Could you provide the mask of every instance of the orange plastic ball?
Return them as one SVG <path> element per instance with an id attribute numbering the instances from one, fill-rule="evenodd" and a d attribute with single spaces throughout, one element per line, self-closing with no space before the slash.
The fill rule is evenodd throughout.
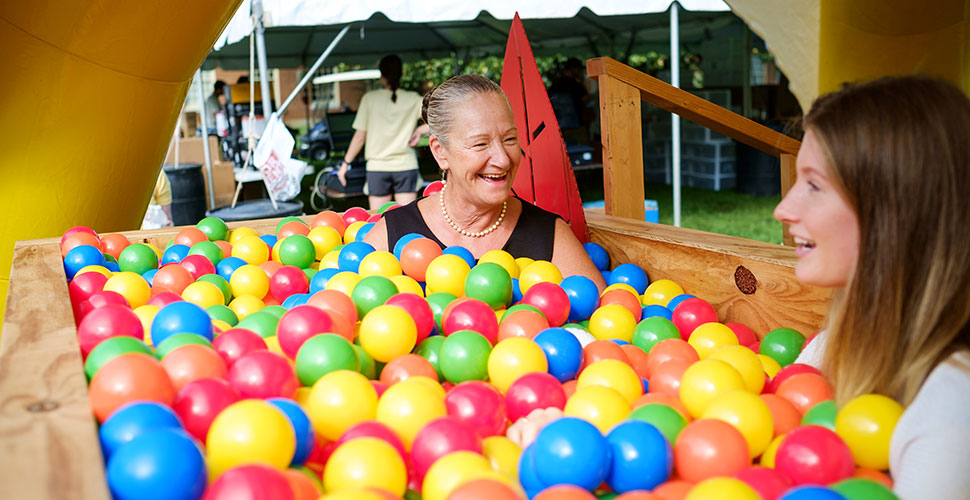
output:
<path id="1" fill-rule="evenodd" d="M 803 415 L 815 405 L 823 401 L 834 399 L 834 394 L 830 385 L 823 376 L 813 373 L 799 373 L 786 379 L 777 387 L 775 394 L 787 400 Z"/>
<path id="2" fill-rule="evenodd" d="M 74 248 L 81 245 L 88 245 L 100 249 L 100 238 L 90 233 L 84 232 L 75 232 L 65 238 L 64 239 L 61 244 L 61 257 L 64 258 L 69 251 Z"/>
<path id="3" fill-rule="evenodd" d="M 546 488 L 533 498 L 533 500 L 595 500 L 596 496 L 584 489 L 577 486 L 561 484 Z"/>
<path id="4" fill-rule="evenodd" d="M 94 413 L 99 422 L 103 422 L 119 407 L 130 402 L 140 400 L 155 401 L 169 406 L 174 402 L 175 390 L 169 376 L 159 361 L 145 353 L 127 353 L 116 357 L 107 362 L 96 372 L 89 385 L 89 399 Z"/>
<path id="5" fill-rule="evenodd" d="M 195 227 L 187 227 L 178 232 L 174 239 L 174 244 L 179 244 L 191 247 L 195 244 L 201 242 L 209 241 L 208 237 L 200 230 Z"/>
<path id="6" fill-rule="evenodd" d="M 346 294 L 337 290 L 320 290 L 312 295 L 308 300 L 307 304 L 329 312 L 334 312 L 346 319 L 352 324 L 358 322 L 358 313 L 356 307 L 350 297 Z"/>
<path id="7" fill-rule="evenodd" d="M 627 355 L 619 345 L 609 340 L 596 340 L 586 345 L 583 349 L 584 357 L 580 372 L 592 363 L 606 359 L 616 359 L 629 365 L 630 361 Z"/>
<path id="8" fill-rule="evenodd" d="M 648 354 L 634 344 L 626 344 L 621 345 L 621 349 L 626 353 L 632 367 L 639 377 L 646 379 L 649 379 L 647 369 Z"/>
<path id="9" fill-rule="evenodd" d="M 679 397 L 681 384 L 681 380 L 685 371 L 693 364 L 693 362 L 680 359 L 672 359 L 655 368 L 649 380 L 649 390 L 653 393 L 664 393 L 675 397 Z"/>
<path id="10" fill-rule="evenodd" d="M 640 302 L 639 297 L 625 289 L 617 288 L 604 292 L 600 298 L 600 303 L 599 307 L 609 304 L 618 304 L 629 310 L 634 317 L 636 322 L 640 321 L 642 314 L 642 308 Z"/>
<path id="11" fill-rule="evenodd" d="M 442 250 L 438 244 L 429 238 L 418 238 L 407 243 L 402 249 L 400 258 L 402 270 L 404 274 L 418 281 L 425 281 L 427 269 L 430 263 L 436 258 L 442 255 Z"/>
<path id="12" fill-rule="evenodd" d="M 422 376 L 427 377 L 433 380 L 437 380 L 438 376 L 434 366 L 426 359 L 416 354 L 406 354 L 397 357 L 388 362 L 381 371 L 380 382 L 389 385 L 389 386 L 414 376 Z"/>
<path id="13" fill-rule="evenodd" d="M 648 378 L 652 377 L 654 370 L 660 365 L 668 361 L 676 359 L 693 363 L 700 359 L 695 349 L 682 339 L 671 338 L 673 339 L 666 339 L 658 343 L 650 350 L 645 368 L 648 374 Z"/>
<path id="14" fill-rule="evenodd" d="M 498 336 L 497 337 L 499 342 L 508 338 L 515 337 L 521 337 L 532 339 L 540 332 L 549 327 L 549 323 L 543 315 L 533 310 L 524 309 L 522 310 L 514 311 L 506 315 L 499 324 Z"/>
<path id="15" fill-rule="evenodd" d="M 131 244 L 127 237 L 122 234 L 116 233 L 112 233 L 101 236 L 100 241 L 100 247 L 103 253 L 107 255 L 110 255 L 116 259 L 118 259 L 122 250 Z"/>
<path id="16" fill-rule="evenodd" d="M 315 228 L 319 226 L 328 226 L 334 228 L 342 236 L 346 228 L 346 224 L 340 215 L 332 211 L 327 210 L 319 213 L 311 220 L 310 227 Z"/>
<path id="17" fill-rule="evenodd" d="M 689 493 L 693 489 L 694 484 L 690 482 L 676 479 L 672 479 L 655 488 L 653 492 L 660 500 L 684 500 Z"/>
<path id="18" fill-rule="evenodd" d="M 157 271 L 153 279 L 153 288 L 164 288 L 180 296 L 185 288 L 195 280 L 187 269 L 177 264 L 171 263 L 163 266 Z"/>
<path id="19" fill-rule="evenodd" d="M 460 486 L 451 493 L 447 498 L 449 500 L 520 500 L 524 497 L 510 486 L 497 480 L 484 478 L 469 481 Z"/>
<path id="20" fill-rule="evenodd" d="M 759 397 L 765 402 L 768 408 L 771 413 L 774 426 L 774 437 L 786 434 L 799 425 L 803 415 L 787 400 L 776 394 L 761 394 Z"/>
<path id="21" fill-rule="evenodd" d="M 307 225 L 302 222 L 296 221 L 290 221 L 281 226 L 277 234 L 278 240 L 282 240 L 291 235 L 297 234 L 306 236 L 309 233 L 310 229 Z"/>
<path id="22" fill-rule="evenodd" d="M 721 420 L 709 419 L 701 419 L 689 423 L 680 433 L 674 445 L 674 458 L 676 471 L 680 477 L 692 482 L 698 482 L 712 477 L 723 476 L 731 476 L 750 465 L 748 445 L 741 433 L 731 425 Z"/>
<path id="23" fill-rule="evenodd" d="M 186 344 L 175 349 L 168 353 L 162 358 L 161 363 L 171 380 L 176 392 L 189 383 L 202 378 L 211 377 L 225 379 L 227 372 L 226 364 L 218 352 L 209 346 L 198 344 Z"/>

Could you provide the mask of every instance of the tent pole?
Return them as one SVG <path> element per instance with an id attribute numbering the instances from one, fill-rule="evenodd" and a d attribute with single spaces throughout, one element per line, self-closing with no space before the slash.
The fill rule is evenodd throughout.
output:
<path id="1" fill-rule="evenodd" d="M 209 195 L 208 205 L 210 211 L 215 208 L 213 175 L 212 172 L 211 155 L 209 146 L 208 135 L 206 100 L 202 77 L 201 66 L 196 73 L 196 79 L 198 83 L 201 111 L 204 160 L 207 177 L 207 183 Z"/>
<path id="2" fill-rule="evenodd" d="M 282 116 L 285 111 L 301 90 L 310 82 L 317 71 L 324 61 L 330 54 L 347 32 L 351 25 L 349 24 L 339 32 L 326 49 L 309 69 L 291 93 L 281 105 L 277 111 L 278 115 Z"/>
<path id="3" fill-rule="evenodd" d="M 673 218 L 674 226 L 681 227 L 681 148 L 680 125 L 680 115 L 672 113 L 671 127 L 672 137 L 673 198 L 674 210 Z M 680 82 L 679 67 L 680 63 L 679 50 L 679 27 L 678 4 L 675 0 L 671 3 L 670 18 L 670 59 L 671 85 L 679 88 Z"/>
<path id="4" fill-rule="evenodd" d="M 265 117 L 269 116 L 273 113 L 272 104 L 272 96 L 270 92 L 269 80 L 269 76 L 264 35 L 263 14 L 263 9 L 262 0 L 252 0 L 251 9 L 255 24 L 256 46 L 260 77 L 260 83 L 262 99 L 263 115 Z"/>

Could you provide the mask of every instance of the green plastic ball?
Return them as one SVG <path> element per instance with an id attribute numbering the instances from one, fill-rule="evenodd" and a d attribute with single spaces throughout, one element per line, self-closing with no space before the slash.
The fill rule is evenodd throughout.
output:
<path id="1" fill-rule="evenodd" d="M 443 331 L 442 322 L 443 313 L 448 304 L 457 299 L 456 296 L 448 292 L 436 292 L 427 296 L 427 301 L 432 310 L 437 328 L 439 332 Z"/>
<path id="2" fill-rule="evenodd" d="M 439 381 L 444 380 L 444 376 L 440 368 L 439 357 L 441 347 L 445 340 L 445 336 L 435 335 L 424 339 L 416 348 L 414 352 L 425 359 L 435 368 Z"/>
<path id="3" fill-rule="evenodd" d="M 316 259 L 316 250 L 312 240 L 306 236 L 298 234 L 287 236 L 280 244 L 279 251 L 279 256 L 281 263 L 298 267 L 302 269 L 310 267 Z"/>
<path id="4" fill-rule="evenodd" d="M 633 420 L 637 420 L 649 423 L 658 429 L 665 437 L 669 443 L 674 443 L 682 430 L 687 424 L 686 418 L 673 408 L 667 405 L 657 403 L 642 405 L 631 412 L 628 418 Z"/>
<path id="5" fill-rule="evenodd" d="M 358 357 L 360 363 L 359 372 L 370 380 L 376 380 L 378 377 L 376 362 L 364 349 L 357 344 L 351 344 Z"/>
<path id="6" fill-rule="evenodd" d="M 98 343 L 89 353 L 84 363 L 84 368 L 86 376 L 90 380 L 101 367 L 109 361 L 122 354 L 137 352 L 153 355 L 152 350 L 142 341 L 132 337 L 126 336 L 119 336 L 105 339 Z"/>
<path id="7" fill-rule="evenodd" d="M 495 311 L 508 305 L 512 299 L 512 279 L 508 272 L 500 265 L 492 262 L 478 263 L 466 276 L 464 287 L 466 296 L 480 300 L 486 303 Z"/>
<path id="8" fill-rule="evenodd" d="M 187 255 L 201 255 L 207 258 L 214 265 L 218 264 L 221 260 L 225 258 L 224 252 L 214 243 L 210 241 L 204 241 L 193 244 L 190 248 Z"/>
<path id="9" fill-rule="evenodd" d="M 146 245 L 141 243 L 137 243 L 128 246 L 122 250 L 119 256 L 118 264 L 121 271 L 129 271 L 141 275 L 152 269 L 157 269 L 159 264 L 159 260 L 157 255 L 153 249 Z"/>
<path id="10" fill-rule="evenodd" d="M 660 316 L 655 316 L 641 320 L 635 328 L 633 334 L 632 343 L 648 354 L 654 345 L 664 340 L 676 338 L 681 338 L 680 332 L 674 323 L 668 319 Z"/>
<path id="11" fill-rule="evenodd" d="M 375 275 L 361 279 L 354 288 L 351 294 L 351 298 L 356 307 L 359 318 L 363 318 L 366 314 L 376 307 L 384 304 L 387 300 L 398 292 L 396 285 L 389 279 L 385 277 Z"/>
<path id="12" fill-rule="evenodd" d="M 801 425 L 816 425 L 825 427 L 835 432 L 835 421 L 838 410 L 835 400 L 826 400 L 818 403 L 811 407 L 803 416 L 801 421 Z"/>
<path id="13" fill-rule="evenodd" d="M 162 359 L 169 353 L 177 348 L 185 345 L 196 344 L 212 347 L 212 343 L 206 338 L 194 333 L 178 333 L 168 337 L 155 347 L 155 355 L 158 359 Z"/>
<path id="14" fill-rule="evenodd" d="M 270 305 L 272 306 L 267 306 L 260 310 L 260 312 L 265 312 L 270 314 L 276 317 L 277 319 L 281 319 L 283 315 L 287 312 L 287 309 L 279 305 Z"/>
<path id="15" fill-rule="evenodd" d="M 776 361 L 783 367 L 793 363 L 800 353 L 806 340 L 804 336 L 796 330 L 789 328 L 778 328 L 771 331 L 762 339 L 759 350 L 759 353 L 767 355 Z"/>
<path id="16" fill-rule="evenodd" d="M 265 338 L 275 335 L 277 325 L 280 319 L 273 314 L 260 310 L 240 320 L 236 327 L 250 330 Z"/>
<path id="17" fill-rule="evenodd" d="M 225 305 L 228 305 L 231 301 L 233 297 L 231 292 L 231 288 L 229 282 L 221 276 L 217 274 L 206 274 L 199 277 L 196 281 L 205 281 L 216 285 L 222 293 L 225 300 Z"/>
<path id="18" fill-rule="evenodd" d="M 881 484 L 871 480 L 860 478 L 849 478 L 833 484 L 828 487 L 840 494 L 848 500 L 898 500 L 899 497 L 887 487 Z"/>
<path id="19" fill-rule="evenodd" d="M 210 241 L 227 240 L 229 232 L 228 226 L 226 224 L 223 220 L 217 217 L 205 217 L 196 224 L 196 228 L 203 232 Z"/>
<path id="20" fill-rule="evenodd" d="M 223 321 L 231 326 L 236 326 L 239 321 L 234 311 L 225 305 L 220 305 L 216 304 L 205 309 L 212 320 L 219 320 Z"/>
<path id="21" fill-rule="evenodd" d="M 360 360 L 352 344 L 343 337 L 336 334 L 329 333 L 316 335 L 306 340 L 299 349 L 295 358 L 296 374 L 301 384 L 308 387 L 313 385 L 318 379 L 331 372 L 338 370 L 347 370 L 358 371 L 360 367 Z"/>
<path id="22" fill-rule="evenodd" d="M 488 376 L 487 364 L 491 349 L 491 343 L 480 333 L 469 330 L 460 330 L 446 337 L 440 348 L 438 363 L 442 373 L 446 380 L 455 384 L 471 380 L 486 380 Z"/>

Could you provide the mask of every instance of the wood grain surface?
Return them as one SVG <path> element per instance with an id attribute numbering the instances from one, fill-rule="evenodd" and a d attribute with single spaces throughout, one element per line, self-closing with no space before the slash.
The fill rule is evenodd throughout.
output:
<path id="1" fill-rule="evenodd" d="M 610 215 L 644 220 L 643 199 L 644 195 L 643 169 L 631 166 L 643 165 L 641 123 L 641 106 L 638 89 L 607 75 L 602 75 L 600 79 L 601 135 L 602 145 L 605 212 Z M 621 127 L 614 127 L 609 124 L 625 124 Z"/>

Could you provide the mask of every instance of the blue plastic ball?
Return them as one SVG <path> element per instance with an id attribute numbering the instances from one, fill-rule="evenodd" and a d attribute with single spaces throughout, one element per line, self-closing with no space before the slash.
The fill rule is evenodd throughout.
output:
<path id="1" fill-rule="evenodd" d="M 787 490 L 778 500 L 847 500 L 844 496 L 833 490 L 820 486 L 804 485 Z"/>
<path id="2" fill-rule="evenodd" d="M 221 260 L 215 267 L 218 274 L 225 279 L 229 280 L 233 272 L 240 267 L 248 263 L 241 258 L 229 256 Z"/>
<path id="3" fill-rule="evenodd" d="M 608 254 L 604 247 L 596 243 L 591 242 L 587 243 L 584 243 L 583 246 L 596 268 L 601 271 L 609 269 L 610 259 Z"/>
<path id="4" fill-rule="evenodd" d="M 199 500 L 206 489 L 207 473 L 203 455 L 197 443 L 184 430 L 168 429 L 157 429 L 144 433 L 118 448 L 109 460 L 107 468 L 107 481 L 113 498 L 120 500 L 134 499 L 151 500 Z"/>
<path id="5" fill-rule="evenodd" d="M 534 443 L 527 446 L 520 455 L 518 466 L 518 478 L 529 499 L 534 497 L 547 487 L 537 476 L 534 457 L 535 457 L 535 445 Z"/>
<path id="6" fill-rule="evenodd" d="M 625 283 L 631 286 L 642 296 L 649 284 L 649 280 L 645 271 L 635 264 L 629 263 L 625 263 L 618 266 L 612 270 L 608 284 Z"/>
<path id="7" fill-rule="evenodd" d="M 190 246 L 179 244 L 173 244 L 164 251 L 162 256 L 160 265 L 164 265 L 170 263 L 177 263 L 187 256 L 190 249 Z"/>
<path id="8" fill-rule="evenodd" d="M 363 242 L 365 237 L 370 231 L 374 227 L 375 223 L 373 222 L 368 222 L 360 227 L 355 235 L 355 242 Z"/>
<path id="9" fill-rule="evenodd" d="M 290 309 L 299 305 L 305 305 L 309 299 L 313 294 L 305 293 L 307 294 L 294 294 L 284 300 L 281 306 L 287 309 Z"/>
<path id="10" fill-rule="evenodd" d="M 418 233 L 408 233 L 403 236 L 399 238 L 394 247 L 392 252 L 399 261 L 400 261 L 404 246 L 411 241 L 420 238 L 425 237 Z"/>
<path id="11" fill-rule="evenodd" d="M 600 272 L 603 278 L 606 283 L 610 283 L 611 271 L 607 270 L 601 270 Z"/>
<path id="12" fill-rule="evenodd" d="M 654 304 L 653 304 L 642 307 L 642 314 L 641 318 L 646 319 L 650 317 L 659 316 L 669 320 L 673 319 L 672 318 L 672 311 L 666 307 L 660 305 Z"/>
<path id="13" fill-rule="evenodd" d="M 564 417 L 549 424 L 540 431 L 535 441 L 534 461 L 537 477 L 545 485 L 570 484 L 592 491 L 606 479 L 611 463 L 611 449 L 609 443 L 594 425 L 584 420 L 572 417 Z"/>
<path id="14" fill-rule="evenodd" d="M 119 272 L 120 270 L 120 266 L 117 262 L 111 261 L 107 261 L 104 265 L 108 270 L 114 273 L 115 272 Z"/>
<path id="15" fill-rule="evenodd" d="M 110 458 L 119 447 L 150 430 L 167 428 L 182 429 L 182 425 L 176 413 L 166 405 L 151 401 L 136 401 L 122 406 L 114 411 L 100 427 L 98 431 L 102 450 L 106 458 Z"/>
<path id="16" fill-rule="evenodd" d="M 566 278 L 561 281 L 560 286 L 566 293 L 569 299 L 570 305 L 570 310 L 567 322 L 578 322 L 589 318 L 596 309 L 599 304 L 599 290 L 595 283 L 586 276 L 578 275 L 574 275 Z"/>
<path id="17" fill-rule="evenodd" d="M 265 234 L 258 237 L 262 240 L 271 248 L 275 246 L 278 240 L 277 236 L 270 234 Z"/>
<path id="18" fill-rule="evenodd" d="M 574 335 L 564 328 L 555 327 L 543 330 L 534 337 L 534 342 L 541 347 L 546 356 L 548 363 L 548 372 L 562 383 L 575 378 L 583 362 L 583 351 L 581 343 Z"/>
<path id="19" fill-rule="evenodd" d="M 296 437 L 296 449 L 290 465 L 295 466 L 302 465 L 309 457 L 314 448 L 315 440 L 315 433 L 312 424 L 304 410 L 297 403 L 290 399 L 282 398 L 271 398 L 266 400 L 281 410 L 287 417 L 290 421 L 295 431 Z"/>
<path id="20" fill-rule="evenodd" d="M 147 281 L 149 285 L 153 285 L 153 283 L 154 277 L 158 270 L 159 269 L 151 269 L 147 271 L 145 271 L 142 275 L 142 277 Z"/>
<path id="21" fill-rule="evenodd" d="M 64 269 L 68 280 L 72 279 L 80 269 L 90 265 L 97 265 L 104 266 L 106 262 L 105 258 L 100 249 L 90 245 L 79 245 L 68 251 L 64 258 Z"/>
<path id="22" fill-rule="evenodd" d="M 326 268 L 318 271 L 310 281 L 308 293 L 312 295 L 321 290 L 324 290 L 329 279 L 341 271 L 338 269 Z"/>
<path id="23" fill-rule="evenodd" d="M 340 271 L 345 271 L 358 272 L 359 268 L 360 262 L 364 257 L 375 250 L 373 246 L 367 243 L 359 241 L 355 241 L 347 244 L 341 249 L 338 255 L 338 267 Z"/>
<path id="24" fill-rule="evenodd" d="M 476 261 L 472 253 L 467 249 L 461 246 L 452 246 L 444 249 L 442 254 L 447 254 L 456 255 L 462 258 L 468 263 L 470 268 L 475 266 Z"/>
<path id="25" fill-rule="evenodd" d="M 519 302 L 523 299 L 524 295 L 521 290 L 520 284 L 518 278 L 512 278 L 512 298 L 511 303 L 515 304 Z"/>
<path id="26" fill-rule="evenodd" d="M 202 336 L 211 342 L 213 338 L 213 328 L 211 318 L 201 306 L 185 301 L 171 303 L 163 307 L 156 313 L 151 326 L 151 336 L 153 345 L 157 346 L 171 335 L 182 333 L 192 333 Z"/>
<path id="27" fill-rule="evenodd" d="M 668 303 L 666 307 L 669 311 L 673 311 L 681 302 L 690 298 L 696 298 L 695 296 L 688 294 L 681 294 L 671 299 Z"/>
<path id="28" fill-rule="evenodd" d="M 643 421 L 631 420 L 620 423 L 605 437 L 612 449 L 612 464 L 606 481 L 616 493 L 623 493 L 634 490 L 651 490 L 668 480 L 673 468 L 673 453 L 670 445 L 664 436 L 655 426 Z"/>
<path id="29" fill-rule="evenodd" d="M 616 344 L 621 346 L 624 345 L 629 345 L 630 343 L 624 340 L 620 339 L 610 339 L 612 342 Z"/>

